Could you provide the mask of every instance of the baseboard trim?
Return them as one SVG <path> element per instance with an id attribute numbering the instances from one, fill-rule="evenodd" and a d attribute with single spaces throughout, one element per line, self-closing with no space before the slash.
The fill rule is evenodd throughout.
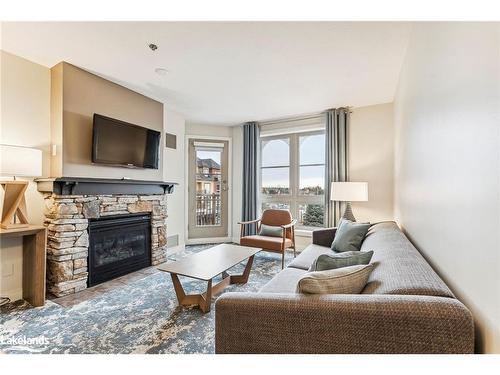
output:
<path id="1" fill-rule="evenodd" d="M 15 288 L 17 289 L 4 290 L 0 292 L 1 297 L 7 297 L 12 301 L 10 302 L 14 302 L 22 299 L 22 288 Z"/>
<path id="2" fill-rule="evenodd" d="M 186 239 L 186 245 L 211 244 L 214 243 L 228 242 L 231 242 L 233 238 L 229 237 L 214 237 L 212 238 L 202 238 L 190 239 Z"/>

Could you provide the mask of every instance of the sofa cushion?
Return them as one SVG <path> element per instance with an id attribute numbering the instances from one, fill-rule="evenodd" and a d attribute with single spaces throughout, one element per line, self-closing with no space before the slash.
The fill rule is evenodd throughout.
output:
<path id="1" fill-rule="evenodd" d="M 455 297 L 451 291 L 411 243 L 394 222 L 383 222 L 371 226 L 361 248 L 362 251 L 373 250 L 374 254 L 371 261 L 375 266 L 362 293 L 367 294 L 392 294 L 415 295 L 424 295 L 448 297 Z"/>
<path id="2" fill-rule="evenodd" d="M 245 236 L 240 239 L 240 245 L 245 246 L 255 247 L 262 248 L 266 250 L 270 250 L 278 252 L 281 252 L 282 244 L 283 242 L 282 237 L 277 237 L 254 235 L 249 236 Z M 292 241 L 286 237 L 285 242 L 285 248 L 288 248 L 292 246 Z"/>
<path id="3" fill-rule="evenodd" d="M 304 270 L 295 268 L 286 268 L 280 272 L 272 279 L 265 285 L 260 289 L 260 292 L 269 293 L 296 293 L 296 291 L 298 280 L 308 271 Z"/>
<path id="4" fill-rule="evenodd" d="M 301 293 L 314 294 L 357 294 L 361 292 L 365 286 L 368 278 L 374 266 L 369 264 L 367 265 L 358 265 L 322 271 L 308 272 L 303 275 L 299 280 L 297 286 L 297 291 Z"/>
<path id="5" fill-rule="evenodd" d="M 297 268 L 305 270 L 308 270 L 312 263 L 319 255 L 326 254 L 334 254 L 334 252 L 328 247 L 321 246 L 313 244 L 306 247 L 287 267 Z"/>
<path id="6" fill-rule="evenodd" d="M 364 265 L 369 264 L 370 260 L 373 255 L 373 251 L 350 251 L 346 252 L 327 254 L 322 254 L 317 257 L 313 262 L 310 267 L 308 271 L 310 272 L 315 271 L 320 271 L 352 266 L 357 265 Z"/>
<path id="7" fill-rule="evenodd" d="M 361 245 L 370 227 L 370 223 L 358 223 L 350 221 L 351 220 L 342 219 L 337 230 L 333 241 L 331 245 L 331 249 L 338 252 L 352 251 L 356 251 L 360 250 Z"/>
<path id="8" fill-rule="evenodd" d="M 282 238 L 283 236 L 283 228 L 280 227 L 282 226 L 273 226 L 262 224 L 261 225 L 261 229 L 260 227 L 259 235 L 263 236 L 278 237 Z"/>

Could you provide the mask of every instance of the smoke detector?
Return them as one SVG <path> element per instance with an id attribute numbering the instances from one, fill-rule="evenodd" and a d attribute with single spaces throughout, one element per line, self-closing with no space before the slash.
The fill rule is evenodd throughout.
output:
<path id="1" fill-rule="evenodd" d="M 164 68 L 156 68 L 155 71 L 158 75 L 165 76 L 168 72 L 168 70 Z"/>

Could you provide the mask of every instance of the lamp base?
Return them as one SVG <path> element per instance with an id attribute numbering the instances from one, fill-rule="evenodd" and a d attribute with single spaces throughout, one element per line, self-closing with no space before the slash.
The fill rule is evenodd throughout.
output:
<path id="1" fill-rule="evenodd" d="M 14 181 L 0 181 L 0 185 L 4 188 L 4 194 L 2 208 L 2 215 L 0 225 L 1 228 L 6 229 L 23 228 L 29 226 L 26 208 L 25 192 L 28 186 L 28 181 L 22 181 L 16 180 Z M 12 223 L 16 213 L 20 223 Z"/>
<path id="2" fill-rule="evenodd" d="M 346 206 L 343 214 L 342 217 L 343 218 L 350 221 L 355 222 L 356 220 L 353 214 L 351 204 L 350 202 L 346 202 Z"/>

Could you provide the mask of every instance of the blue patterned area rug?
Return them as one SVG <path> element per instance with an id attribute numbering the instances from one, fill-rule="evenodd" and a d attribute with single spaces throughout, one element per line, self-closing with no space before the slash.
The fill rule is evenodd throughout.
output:
<path id="1" fill-rule="evenodd" d="M 169 273 L 157 272 L 70 307 L 64 307 L 49 300 L 44 307 L 34 308 L 25 302 L 20 301 L 3 306 L 0 311 L 0 353 L 198 353 L 214 353 L 214 341 L 215 329 L 214 325 L 215 309 L 213 305 L 209 313 L 203 314 L 198 308 L 179 308 Z M 241 285 L 235 284 L 230 286 L 224 291 L 256 291 L 280 271 L 281 259 L 279 254 L 261 252 L 256 255 L 248 283 Z M 184 277 L 180 277 L 186 292 L 203 292 L 206 287 L 206 283 Z M 169 258 L 174 259 L 208 248 L 213 245 L 187 246 L 185 251 Z M 238 264 L 228 273 L 241 273 L 245 264 Z M 293 255 L 287 254 L 287 264 Z"/>

